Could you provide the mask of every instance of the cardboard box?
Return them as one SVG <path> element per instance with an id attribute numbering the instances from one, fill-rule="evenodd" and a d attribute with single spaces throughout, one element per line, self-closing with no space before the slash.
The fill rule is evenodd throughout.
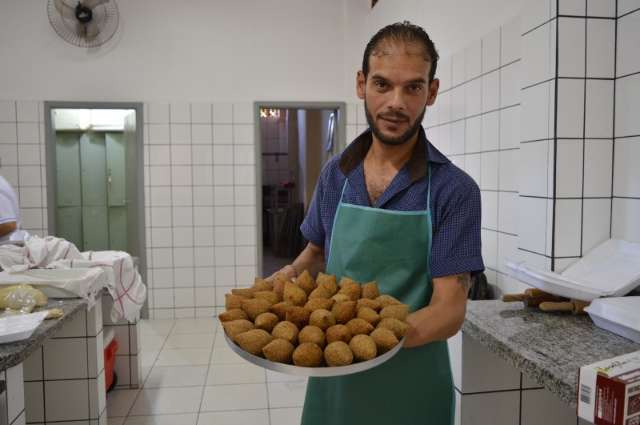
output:
<path id="1" fill-rule="evenodd" d="M 580 372 L 578 390 L 578 416 L 597 425 L 640 425 L 640 350 L 626 355 L 598 362 L 587 366 L 581 367 Z"/>

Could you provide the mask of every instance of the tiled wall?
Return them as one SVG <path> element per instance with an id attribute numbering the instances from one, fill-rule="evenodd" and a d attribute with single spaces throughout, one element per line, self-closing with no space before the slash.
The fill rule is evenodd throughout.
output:
<path id="1" fill-rule="evenodd" d="M 17 364 L 19 365 L 0 371 L 0 381 L 4 381 L 6 386 L 4 392 L 0 396 L 0 405 L 6 406 L 6 412 L 1 412 L 5 417 L 0 418 L 0 422 L 10 425 L 22 425 L 26 424 L 26 417 L 23 378 L 23 364 Z"/>
<path id="2" fill-rule="evenodd" d="M 112 297 L 105 292 L 102 297 L 102 310 L 103 332 L 105 336 L 112 331 L 114 339 L 118 342 L 118 347 L 115 360 L 114 371 L 117 376 L 116 388 L 138 388 L 142 382 L 141 369 L 140 343 L 139 332 L 139 322 L 128 322 L 126 319 L 122 318 L 115 322 L 111 320 L 111 314 L 113 303 Z M 106 347 L 109 342 L 105 341 L 104 347 Z"/>

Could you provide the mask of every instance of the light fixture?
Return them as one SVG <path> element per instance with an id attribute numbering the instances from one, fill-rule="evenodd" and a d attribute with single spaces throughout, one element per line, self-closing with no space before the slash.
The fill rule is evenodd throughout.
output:
<path id="1" fill-rule="evenodd" d="M 260 118 L 271 118 L 276 119 L 280 118 L 280 111 L 279 109 L 265 108 L 260 108 Z"/>

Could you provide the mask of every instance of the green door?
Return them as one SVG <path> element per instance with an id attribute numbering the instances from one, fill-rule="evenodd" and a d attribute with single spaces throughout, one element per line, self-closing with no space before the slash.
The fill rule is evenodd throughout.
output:
<path id="1" fill-rule="evenodd" d="M 82 228 L 82 198 L 80 162 L 80 132 L 58 132 L 56 136 L 56 194 L 57 204 L 56 215 L 58 235 L 74 243 L 79 249 L 83 249 Z"/>
<path id="2" fill-rule="evenodd" d="M 107 187 L 109 234 L 109 248 L 112 250 L 128 251 L 127 246 L 127 213 L 126 182 L 127 178 L 126 173 L 126 145 L 123 133 L 106 133 L 105 136 L 107 171 Z"/>

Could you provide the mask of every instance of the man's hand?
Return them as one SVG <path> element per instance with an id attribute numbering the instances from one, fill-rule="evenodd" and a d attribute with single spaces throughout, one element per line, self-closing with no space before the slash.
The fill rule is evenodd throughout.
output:
<path id="1" fill-rule="evenodd" d="M 297 274 L 296 269 L 292 266 L 294 265 L 289 264 L 277 271 L 267 278 L 266 279 L 267 281 L 271 281 L 275 279 L 275 277 L 279 274 L 290 280 L 297 276 Z"/>

